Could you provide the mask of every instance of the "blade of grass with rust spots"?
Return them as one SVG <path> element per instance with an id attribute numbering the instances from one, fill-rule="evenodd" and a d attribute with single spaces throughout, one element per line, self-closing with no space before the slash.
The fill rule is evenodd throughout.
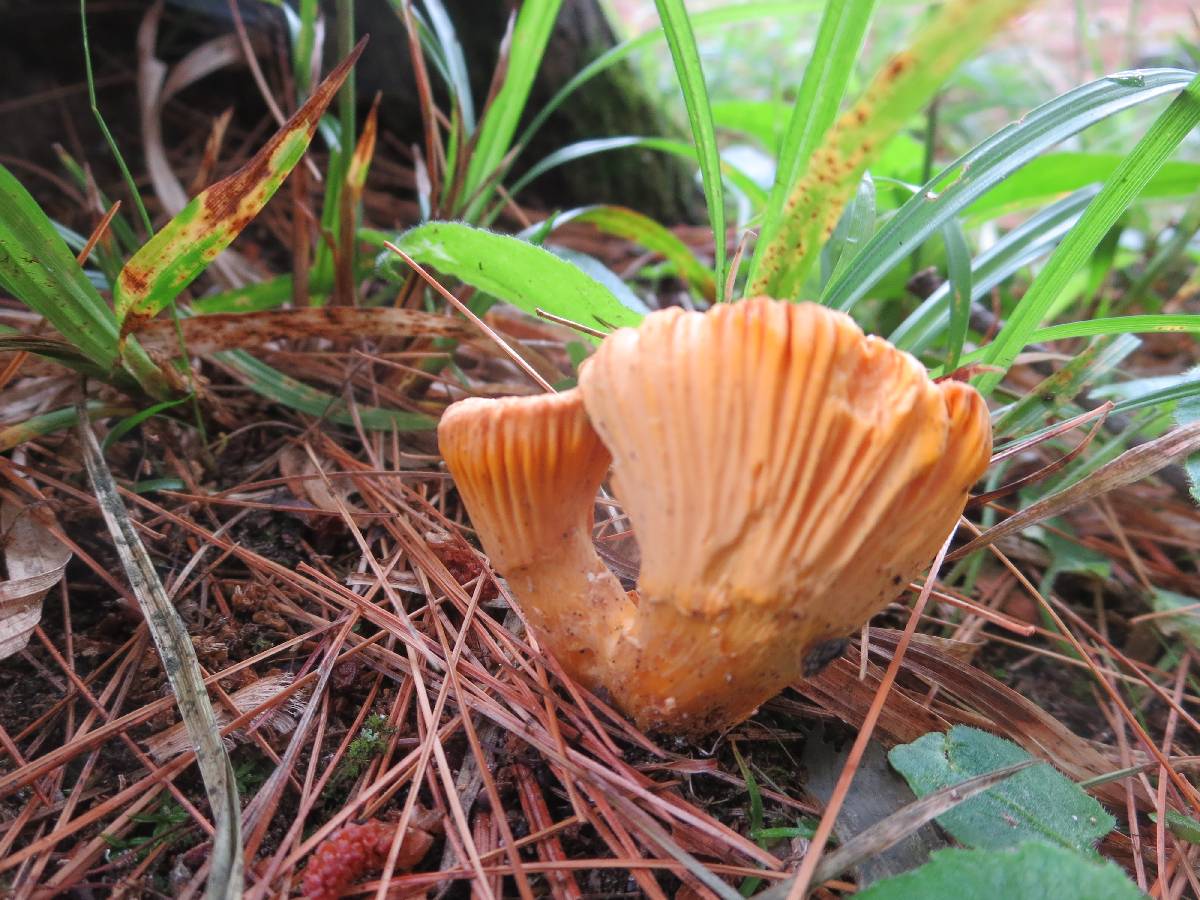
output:
<path id="1" fill-rule="evenodd" d="M 858 101 L 838 119 L 808 159 L 798 164 L 798 171 L 778 222 L 764 223 L 764 231 L 771 235 L 759 255 L 760 261 L 746 294 L 765 294 L 780 298 L 797 298 L 801 294 L 807 274 L 870 163 L 886 143 L 936 94 L 960 63 L 972 57 L 1005 22 L 1028 4 L 1029 0 L 951 0 L 920 29 L 909 48 L 893 56 L 877 74 Z"/>
<path id="2" fill-rule="evenodd" d="M 306 151 L 323 113 L 338 91 L 362 51 L 365 37 L 313 92 L 312 96 L 243 168 L 194 197 L 183 210 L 153 236 L 123 267 L 114 289 L 114 303 L 123 336 L 138 330 L 139 325 L 162 310 L 222 251 L 261 210 Z"/>

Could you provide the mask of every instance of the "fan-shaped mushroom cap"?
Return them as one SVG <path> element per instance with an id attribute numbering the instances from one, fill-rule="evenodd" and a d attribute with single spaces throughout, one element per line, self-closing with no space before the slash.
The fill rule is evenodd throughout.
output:
<path id="1" fill-rule="evenodd" d="M 449 406 L 438 427 L 439 448 L 455 481 L 483 545 L 496 569 L 505 577 L 538 635 L 572 676 L 592 689 L 603 683 L 600 672 L 609 673 L 619 625 L 628 614 L 626 593 L 594 551 L 591 536 L 595 497 L 611 458 L 586 418 L 577 389 L 556 394 L 516 398 L 463 400 Z"/>
<path id="2" fill-rule="evenodd" d="M 633 525 L 641 550 L 640 600 L 610 689 L 617 703 L 643 725 L 695 732 L 738 721 L 783 687 L 803 676 L 805 658 L 826 641 L 848 635 L 892 599 L 935 553 L 965 504 L 968 489 L 987 466 L 991 440 L 986 405 L 974 389 L 959 383 L 934 384 L 917 361 L 879 338 L 866 337 L 849 317 L 812 304 L 793 304 L 757 298 L 695 314 L 675 309 L 650 314 L 640 327 L 610 334 L 581 373 L 580 386 L 589 419 L 613 456 L 614 488 Z"/>

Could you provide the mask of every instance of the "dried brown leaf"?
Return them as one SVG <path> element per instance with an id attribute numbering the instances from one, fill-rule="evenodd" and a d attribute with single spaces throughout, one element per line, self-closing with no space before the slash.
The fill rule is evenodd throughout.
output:
<path id="1" fill-rule="evenodd" d="M 344 339 L 350 337 L 394 337 L 415 336 L 463 338 L 474 334 L 462 320 L 411 309 L 328 307 L 263 311 L 247 313 L 215 313 L 184 319 L 180 323 L 189 353 L 202 354 L 237 348 L 259 348 L 269 342 L 286 338 L 317 337 Z M 172 320 L 152 321 L 143 326 L 139 339 L 154 352 L 174 352 L 179 343 Z"/>
<path id="2" fill-rule="evenodd" d="M 1074 484 L 1031 505 L 980 535 L 963 547 L 950 554 L 947 559 L 959 558 L 1033 524 L 1058 515 L 1080 504 L 1121 487 L 1143 479 L 1200 448 L 1200 421 L 1179 427 L 1156 439 L 1131 449 Z"/>
<path id="3" fill-rule="evenodd" d="M 8 580 L 0 581 L 0 661 L 18 652 L 27 645 L 31 634 L 40 621 L 42 601 L 48 591 L 60 581 L 72 554 L 29 509 L 7 501 L 0 501 L 0 545 L 3 549 Z"/>

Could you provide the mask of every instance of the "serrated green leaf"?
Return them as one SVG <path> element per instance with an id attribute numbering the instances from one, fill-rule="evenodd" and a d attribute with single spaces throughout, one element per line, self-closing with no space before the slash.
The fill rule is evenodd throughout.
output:
<path id="1" fill-rule="evenodd" d="M 621 304 L 607 288 L 575 266 L 544 249 L 517 238 L 454 222 L 432 222 L 414 228 L 398 237 L 394 244 L 418 262 L 457 279 L 531 314 L 538 308 L 591 327 L 603 329 L 638 324 L 642 315 Z M 385 270 L 404 262 L 386 250 L 383 259 Z"/>
<path id="2" fill-rule="evenodd" d="M 1013 847 L 1025 841 L 1038 841 L 1089 853 L 1095 843 L 1115 826 L 1115 820 L 1089 795 L 1047 763 L 1020 772 L 999 785 L 945 813 L 936 820 L 958 841 L 968 846 L 989 849 Z M 890 763 L 900 772 L 918 797 L 971 778 L 1027 759 L 1031 756 L 1016 744 L 974 728 L 955 726 L 948 733 L 930 732 L 911 744 L 896 746 L 889 754 Z"/>
<path id="3" fill-rule="evenodd" d="M 114 289 L 114 304 L 122 335 L 136 330 L 139 323 L 162 310 L 210 264 L 261 210 L 306 151 L 324 111 L 342 85 L 365 45 L 365 37 L 314 91 L 311 97 L 241 170 L 203 190 L 145 244 L 123 267 Z"/>
<path id="4" fill-rule="evenodd" d="M 942 850 L 932 854 L 930 862 L 914 871 L 880 881 L 854 895 L 862 900 L 929 900 L 933 898 L 953 898 L 957 900 L 998 900 L 1002 898 L 1054 898 L 1058 900 L 1140 900 L 1144 896 L 1117 865 L 1110 862 L 1097 862 L 1065 849 L 1046 844 L 1028 843 L 1014 850 Z"/>
<path id="5" fill-rule="evenodd" d="M 716 277 L 714 272 L 700 261 L 687 245 L 672 232 L 650 217 L 624 206 L 598 205 L 567 211 L 554 218 L 551 231 L 571 221 L 586 222 L 604 232 L 625 238 L 659 254 L 674 265 L 680 277 L 705 298 L 712 300 L 716 297 Z"/>

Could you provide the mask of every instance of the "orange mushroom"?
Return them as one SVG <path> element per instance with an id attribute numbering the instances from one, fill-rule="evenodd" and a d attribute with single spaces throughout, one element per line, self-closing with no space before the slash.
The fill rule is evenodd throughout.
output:
<path id="1" fill-rule="evenodd" d="M 924 567 L 945 539 L 990 456 L 991 435 L 986 405 L 973 388 L 958 382 L 933 383 L 917 361 L 878 338 L 866 337 L 849 317 L 822 307 L 756 298 L 698 313 L 666 309 L 609 336 L 582 370 L 578 390 L 554 397 L 462 402 L 449 408 L 439 432 L 442 450 L 485 547 L 549 649 L 588 687 L 606 689 L 617 705 L 644 727 L 697 734 L 734 723 L 827 657 L 830 643 L 853 633 Z M 592 502 L 611 452 L 614 490 L 632 524 L 642 558 L 637 592 L 626 597 L 591 545 Z"/>

